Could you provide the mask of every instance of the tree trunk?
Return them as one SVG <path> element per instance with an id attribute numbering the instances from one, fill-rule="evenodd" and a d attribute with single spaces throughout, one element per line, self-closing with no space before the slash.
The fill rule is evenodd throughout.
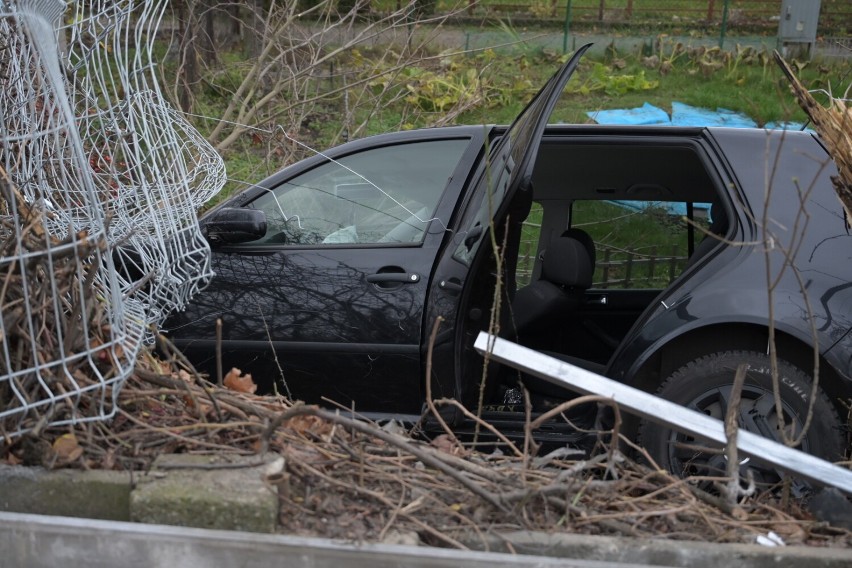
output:
<path id="1" fill-rule="evenodd" d="M 233 3 L 230 7 L 230 19 L 231 17 L 230 35 L 232 40 L 238 40 L 240 37 L 242 29 L 241 13 L 240 7 L 238 3 Z"/>
<path id="2" fill-rule="evenodd" d="M 191 113 L 194 96 L 192 92 L 199 79 L 197 42 L 198 20 L 196 16 L 198 9 L 198 0 L 187 0 L 178 4 L 177 13 L 179 22 L 180 44 L 179 55 L 180 59 L 179 72 L 180 81 L 179 98 L 178 102 L 182 111 Z"/>
<path id="3" fill-rule="evenodd" d="M 263 0 L 250 0 L 246 2 L 249 12 L 243 21 L 243 29 L 244 47 L 246 56 L 253 58 L 258 56 L 262 49 L 263 44 L 265 20 L 264 13 L 264 4 Z"/>
<path id="4" fill-rule="evenodd" d="M 199 32 L 197 46 L 198 55 L 205 61 L 214 63 L 217 59 L 217 47 L 215 33 L 216 0 L 203 0 L 201 3 L 201 11 L 198 15 L 200 19 L 198 27 Z"/>

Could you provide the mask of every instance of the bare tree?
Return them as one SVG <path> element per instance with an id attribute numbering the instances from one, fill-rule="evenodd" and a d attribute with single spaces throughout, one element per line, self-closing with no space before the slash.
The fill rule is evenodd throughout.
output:
<path id="1" fill-rule="evenodd" d="M 226 108 L 215 117 L 217 121 L 208 138 L 220 152 L 226 150 L 249 132 L 279 133 L 278 137 L 266 137 L 288 152 L 299 149 L 288 138 L 298 133 L 320 104 L 332 104 L 342 112 L 338 114 L 340 126 L 335 141 L 359 135 L 371 118 L 394 98 L 406 96 L 401 78 L 407 67 L 430 57 L 426 47 L 438 32 L 443 17 L 430 19 L 428 30 L 413 25 L 416 11 L 412 2 L 389 14 L 367 21 L 359 16 L 368 4 L 360 0 L 346 13 L 332 0 L 321 0 L 311 7 L 297 2 L 242 5 L 239 13 L 243 21 L 244 46 L 257 45 L 253 56 L 247 58 L 238 74 L 217 64 L 213 58 L 199 57 L 199 39 L 211 26 L 206 19 L 212 9 L 208 0 L 185 0 L 189 14 L 182 47 L 181 72 L 173 83 L 172 93 L 175 99 L 183 101 L 195 85 L 192 63 L 197 61 L 204 81 L 229 99 Z M 393 46 L 371 54 L 372 58 L 358 67 L 356 48 L 369 49 L 380 42 Z M 467 105 L 474 104 L 479 94 L 471 91 L 452 109 L 443 109 L 442 118 L 456 114 Z M 234 17 L 233 6 L 220 6 L 216 12 Z M 239 83 L 233 84 L 234 75 L 239 76 Z"/>

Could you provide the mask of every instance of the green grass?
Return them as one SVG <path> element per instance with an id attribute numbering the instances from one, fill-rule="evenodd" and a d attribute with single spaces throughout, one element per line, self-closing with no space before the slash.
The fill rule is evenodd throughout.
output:
<path id="1" fill-rule="evenodd" d="M 641 53 L 609 53 L 605 56 L 586 57 L 571 80 L 552 117 L 552 122 L 587 123 L 587 111 L 636 107 L 648 102 L 669 112 L 673 101 L 713 109 L 721 107 L 745 113 L 761 125 L 771 121 L 787 120 L 804 121 L 806 116 L 796 105 L 778 68 L 766 54 L 744 53 L 730 55 L 687 53 L 688 45 L 676 56 L 671 56 L 676 46 L 661 39 L 663 50 L 656 61 Z M 391 94 L 417 93 L 420 97 L 400 96 L 392 103 L 372 104 L 372 116 L 355 113 L 353 125 L 366 120 L 366 129 L 358 136 L 428 126 L 445 113 L 433 111 L 438 98 L 448 92 L 458 92 L 471 73 L 479 79 L 474 92 L 482 97 L 481 102 L 453 119 L 456 124 L 509 124 L 538 89 L 567 57 L 539 48 L 531 47 L 514 56 L 489 52 L 448 57 L 438 65 L 434 59 L 423 64 L 424 73 L 410 72 L 403 75 Z M 287 166 L 282 152 L 275 152 L 275 144 L 284 144 L 269 137 L 247 134 L 224 154 L 231 181 L 222 197 Z M 286 125 L 295 129 L 302 141 L 314 148 L 325 149 L 339 140 L 343 97 L 318 102 L 312 109 L 307 123 Z M 243 66 L 237 53 L 222 53 L 222 70 L 211 70 L 221 88 L 209 86 L 196 94 L 195 114 L 211 117 L 220 116 L 229 100 L 227 90 L 238 83 Z M 850 81 L 850 62 L 816 62 L 807 64 L 800 71 L 800 77 L 809 88 L 840 90 Z M 373 54 L 365 50 L 356 73 L 370 73 Z M 209 134 L 215 124 L 212 120 L 192 119 L 204 135 Z M 338 68 L 345 66 L 347 60 L 341 60 Z"/>
<path id="2" fill-rule="evenodd" d="M 689 61 L 676 62 L 665 74 L 657 68 L 649 68 L 642 64 L 641 56 L 626 54 L 600 62 L 609 67 L 612 77 L 638 76 L 642 73 L 647 81 L 656 83 L 656 87 L 646 90 L 634 90 L 615 94 L 600 90 L 585 94 L 572 91 L 576 85 L 584 83 L 594 71 L 594 60 L 584 61 L 570 82 L 553 115 L 552 122 L 581 123 L 588 122 L 586 111 L 638 107 L 647 102 L 670 112 L 672 101 L 678 101 L 694 106 L 715 109 L 720 107 L 744 113 L 754 119 L 760 127 L 768 122 L 786 120 L 803 121 L 807 118 L 789 93 L 786 81 L 775 64 L 728 65 L 705 76 L 699 66 Z M 849 72 L 849 63 L 831 65 L 814 63 L 807 66 L 801 71 L 801 79 L 812 88 L 837 90 L 843 77 Z M 510 122 L 523 106 L 522 101 L 510 106 L 467 114 L 460 120 L 473 122 L 488 121 L 502 123 Z M 534 71 L 536 84 L 542 84 L 548 75 L 540 70 Z M 538 66 L 552 72 L 557 66 L 551 63 L 544 63 Z M 617 68 L 612 65 L 613 59 L 625 67 Z"/>

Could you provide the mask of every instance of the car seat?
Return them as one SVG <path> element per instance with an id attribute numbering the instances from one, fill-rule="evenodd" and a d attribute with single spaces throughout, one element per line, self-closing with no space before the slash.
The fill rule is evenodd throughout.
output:
<path id="1" fill-rule="evenodd" d="M 596 249 L 593 238 L 585 231 L 576 227 L 572 227 L 563 232 L 562 236 L 574 238 L 580 242 L 585 246 L 590 257 L 592 266 L 591 270 L 593 276 L 596 268 Z M 586 332 L 596 338 L 612 350 L 615 350 L 619 343 L 619 340 L 608 333 L 596 322 L 592 319 L 587 318 L 582 321 L 582 325 Z M 598 372 L 603 366 L 589 362 L 579 365 Z M 570 362 L 578 364 L 575 360 Z"/>
<path id="2" fill-rule="evenodd" d="M 591 287 L 594 268 L 594 244 L 590 236 L 580 229 L 570 229 L 549 242 L 543 253 L 540 278 L 518 290 L 511 305 L 513 317 L 515 339 L 523 344 L 523 339 L 540 333 L 561 320 L 571 326 L 571 319 L 582 305 L 585 292 Z M 564 400 L 573 396 L 571 391 L 540 378 L 523 373 L 520 377 L 521 381 L 529 391 L 535 408 L 542 400 L 547 407 L 554 401 Z M 561 353 L 544 350 L 543 353 L 602 375 L 607 366 Z M 516 385 L 517 375 L 510 374 L 502 378 L 510 388 Z M 581 409 L 582 414 L 589 409 Z"/>
<path id="3" fill-rule="evenodd" d="M 586 245 L 571 236 L 560 236 L 552 239 L 543 253 L 540 278 L 526 286 L 518 290 L 512 303 L 512 309 L 515 335 L 519 337 L 537 327 L 542 327 L 558 318 L 564 317 L 580 306 L 585 291 L 592 285 L 593 264 Z"/>

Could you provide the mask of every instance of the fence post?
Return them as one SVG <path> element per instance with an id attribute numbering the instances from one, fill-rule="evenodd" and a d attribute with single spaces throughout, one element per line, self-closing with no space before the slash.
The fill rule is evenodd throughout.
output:
<path id="1" fill-rule="evenodd" d="M 633 7 L 633 0 L 629 0 L 627 1 L 626 12 L 626 17 L 628 20 L 632 19 Z"/>
<path id="2" fill-rule="evenodd" d="M 708 0 L 707 20 L 708 22 L 709 23 L 713 21 L 715 4 L 715 0 Z"/>
<path id="3" fill-rule="evenodd" d="M 626 264 L 624 284 L 624 288 L 629 288 L 632 272 L 634 258 L 635 254 L 633 251 L 629 251 L 628 253 Z"/>
<path id="4" fill-rule="evenodd" d="M 658 247 L 654 245 L 651 249 L 651 254 L 648 265 L 648 280 L 653 284 L 656 260 L 657 260 Z"/>
<path id="5" fill-rule="evenodd" d="M 567 47 L 569 31 L 571 21 L 572 11 L 572 0 L 567 0 L 566 7 L 566 11 L 564 24 L 563 39 L 563 53 L 567 53 L 568 51 Z"/>
<path id="6" fill-rule="evenodd" d="M 670 257 L 669 272 L 669 282 L 673 281 L 675 277 L 676 267 L 676 262 L 678 251 L 678 246 L 673 244 L 672 251 L 672 256 Z"/>
<path id="7" fill-rule="evenodd" d="M 605 0 L 600 0 L 599 7 L 599 13 L 598 18 L 599 22 L 603 22 L 604 16 L 605 4 Z"/>
<path id="8" fill-rule="evenodd" d="M 721 26 L 719 48 L 723 49 L 728 17 L 728 13 L 729 5 L 730 0 L 725 0 L 723 9 L 722 22 Z"/>

